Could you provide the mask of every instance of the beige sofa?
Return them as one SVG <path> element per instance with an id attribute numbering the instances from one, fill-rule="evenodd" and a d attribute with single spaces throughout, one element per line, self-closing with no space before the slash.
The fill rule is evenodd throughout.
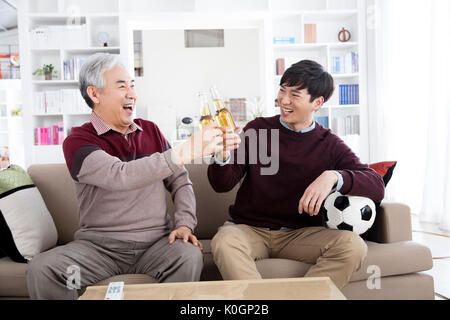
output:
<path id="1" fill-rule="evenodd" d="M 412 241 L 410 210 L 406 205 L 395 203 L 383 203 L 369 236 L 367 257 L 361 268 L 352 276 L 351 281 L 342 291 L 348 299 L 434 299 L 433 277 L 421 272 L 431 269 L 433 265 L 431 253 L 427 247 Z M 62 245 L 71 241 L 78 226 L 77 201 L 73 182 L 64 163 L 63 164 L 33 165 L 27 170 L 40 191 L 57 227 L 59 236 L 58 245 Z M 210 254 L 210 240 L 219 228 L 228 218 L 228 207 L 234 200 L 237 188 L 225 194 L 216 194 L 209 185 L 206 173 L 207 165 L 187 165 L 194 187 L 197 203 L 198 226 L 195 232 L 204 245 L 204 269 L 202 275 L 202 281 L 222 279 Z M 0 299 L 28 297 L 26 282 L 27 265 L 15 263 L 4 257 L 0 262 Z M 311 265 L 292 260 L 279 259 L 267 259 L 257 261 L 257 266 L 264 278 L 302 277 Z M 100 284 L 105 284 L 118 279 L 127 283 L 152 283 L 154 279 L 146 275 L 123 275 L 103 280 Z M 371 266 L 377 266 L 381 272 L 381 280 L 377 283 L 374 271 Z M 168 196 L 169 207 L 172 211 L 172 205 Z"/>

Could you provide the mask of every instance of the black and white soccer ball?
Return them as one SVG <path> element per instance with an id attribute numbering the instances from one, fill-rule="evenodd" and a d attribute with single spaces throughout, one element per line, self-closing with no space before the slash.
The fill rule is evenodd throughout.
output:
<path id="1" fill-rule="evenodd" d="M 327 227 L 331 229 L 335 229 L 352 231 L 360 235 L 366 232 L 373 225 L 376 214 L 375 204 L 371 199 L 364 197 L 343 195 L 338 192 L 334 192 L 327 197 L 324 203 L 324 216 Z"/>

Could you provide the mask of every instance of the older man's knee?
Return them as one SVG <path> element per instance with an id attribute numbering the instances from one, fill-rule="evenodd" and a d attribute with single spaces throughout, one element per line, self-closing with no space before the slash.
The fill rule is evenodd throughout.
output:
<path id="1" fill-rule="evenodd" d="M 191 243 L 185 243 L 181 240 L 176 240 L 174 244 L 177 246 L 177 253 L 182 261 L 190 263 L 193 266 L 198 267 L 202 267 L 203 265 L 203 254 L 199 247 L 195 246 Z"/>
<path id="2" fill-rule="evenodd" d="M 27 271 L 27 278 L 31 278 L 35 279 L 49 274 L 50 269 L 53 264 L 54 266 L 57 260 L 54 255 L 45 252 L 35 256 L 32 260 L 28 262 Z"/>

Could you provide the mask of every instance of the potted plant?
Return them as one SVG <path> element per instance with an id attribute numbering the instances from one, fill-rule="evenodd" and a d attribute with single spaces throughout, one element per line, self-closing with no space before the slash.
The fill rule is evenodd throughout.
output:
<path id="1" fill-rule="evenodd" d="M 55 72 L 56 75 L 56 70 L 54 70 L 54 66 L 52 64 L 46 65 L 48 64 L 44 64 L 43 68 L 39 69 L 36 70 L 33 74 L 33 75 L 42 76 L 44 75 L 45 76 L 45 80 L 52 80 L 52 77 Z"/>

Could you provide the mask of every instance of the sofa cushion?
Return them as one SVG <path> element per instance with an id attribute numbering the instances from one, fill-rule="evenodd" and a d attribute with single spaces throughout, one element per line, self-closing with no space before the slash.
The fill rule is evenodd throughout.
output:
<path id="1" fill-rule="evenodd" d="M 55 225 L 51 216 L 43 200 L 41 195 L 28 174 L 18 166 L 12 165 L 6 169 L 0 172 L 0 247 L 14 262 L 26 262 L 26 260 L 31 260 L 34 256 L 55 246 L 57 241 L 57 233 Z"/>
<path id="2" fill-rule="evenodd" d="M 74 240 L 74 234 L 79 228 L 78 201 L 76 196 L 75 185 L 65 164 L 42 164 L 40 165 L 33 165 L 28 168 L 28 173 L 44 199 L 44 201 L 52 216 L 58 232 L 58 245 L 64 245 Z"/>
<path id="3" fill-rule="evenodd" d="M 369 268 L 371 266 L 378 266 L 382 277 L 394 275 L 399 275 L 424 271 L 431 269 L 433 266 L 433 262 L 431 252 L 429 248 L 421 244 L 412 241 L 394 242 L 396 243 L 383 244 L 367 241 L 368 249 L 368 254 L 361 267 L 358 271 L 353 274 L 350 281 L 365 280 L 374 275 Z"/>
<path id="4" fill-rule="evenodd" d="M 195 234 L 198 239 L 211 239 L 216 233 L 219 227 L 223 225 L 225 221 L 230 220 L 229 211 L 229 207 L 234 203 L 239 184 L 233 189 L 226 193 L 218 193 L 214 191 L 210 185 L 207 175 L 207 170 L 208 166 L 205 164 L 188 164 L 184 167 L 188 170 L 190 179 L 193 184 L 194 193 L 196 198 L 196 203 L 198 224 L 195 230 Z M 174 210 L 172 201 L 167 202 L 169 211 L 172 215 Z M 166 198 L 170 201 L 170 196 Z"/>
<path id="5" fill-rule="evenodd" d="M 386 162 L 382 162 L 370 164 L 369 163 L 369 167 L 376 171 L 382 178 L 385 186 L 387 186 L 388 183 L 392 177 L 393 171 L 398 163 L 395 161 L 384 161 Z"/>
<path id="6" fill-rule="evenodd" d="M 0 297 L 27 297 L 29 296 L 26 283 L 26 276 L 27 264 L 13 262 L 9 257 L 5 257 L 0 259 Z"/>
<path id="7" fill-rule="evenodd" d="M 431 252 L 428 247 L 411 241 L 406 241 L 387 244 L 382 244 L 371 242 L 366 242 L 368 246 L 368 254 L 361 267 L 358 271 L 353 274 L 350 281 L 365 280 L 374 275 L 369 266 L 378 266 L 382 277 L 396 275 L 406 274 L 424 271 L 428 270 L 432 268 L 432 259 Z M 292 260 L 271 258 L 256 261 L 256 265 L 263 278 L 290 278 L 303 277 L 312 265 Z M 211 253 L 209 240 L 202 240 L 205 257 L 204 261 L 205 267 L 204 274 L 202 274 L 202 279 L 213 280 L 218 280 L 222 278 L 216 276 L 217 268 L 214 264 Z"/>

